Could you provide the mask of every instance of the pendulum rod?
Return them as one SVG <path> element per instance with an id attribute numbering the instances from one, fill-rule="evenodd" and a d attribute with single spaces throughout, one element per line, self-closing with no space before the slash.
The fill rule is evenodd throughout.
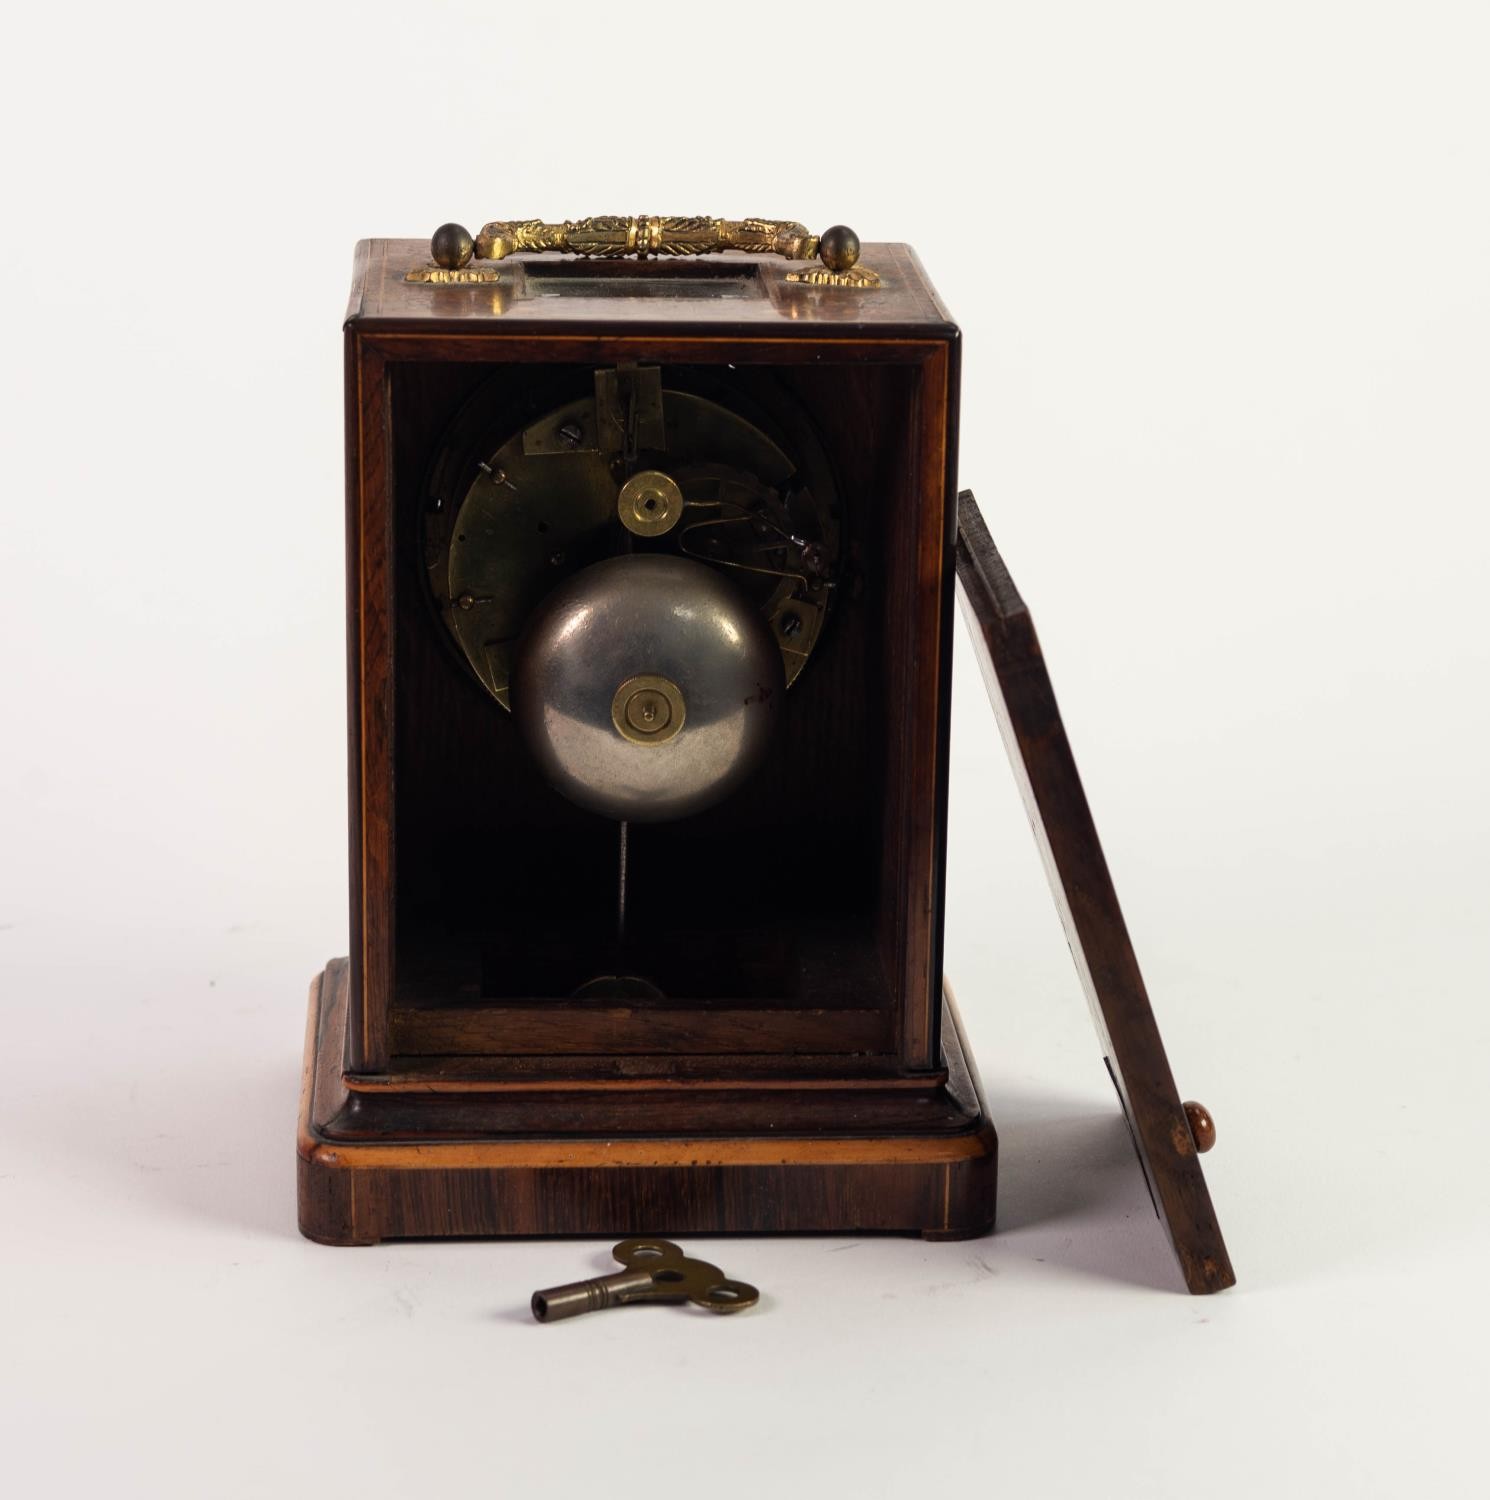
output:
<path id="1" fill-rule="evenodd" d="M 618 860 L 617 912 L 617 937 L 619 942 L 624 942 L 626 934 L 628 846 L 629 840 L 629 823 L 622 819 L 619 823 Z"/>

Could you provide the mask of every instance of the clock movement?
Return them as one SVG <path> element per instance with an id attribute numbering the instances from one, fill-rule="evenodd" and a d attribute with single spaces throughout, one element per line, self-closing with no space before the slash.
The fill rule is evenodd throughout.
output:
<path id="1" fill-rule="evenodd" d="M 313 984 L 299 1138 L 301 1228 L 338 1245 L 432 1236 L 892 1230 L 953 1239 L 993 1226 L 998 1143 L 942 970 L 952 616 L 957 581 L 1148 1184 L 1192 1291 L 1216 1290 L 1233 1279 L 1197 1158 L 1212 1136 L 1208 1115 L 1178 1098 L 1027 614 L 970 497 L 956 490 L 959 333 L 910 248 L 780 221 L 609 217 L 567 223 L 505 222 L 359 245 L 346 333 L 351 949 Z"/>

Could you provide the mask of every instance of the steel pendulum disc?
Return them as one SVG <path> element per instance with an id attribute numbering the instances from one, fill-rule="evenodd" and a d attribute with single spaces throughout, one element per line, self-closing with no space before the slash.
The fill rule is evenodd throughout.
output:
<path id="1" fill-rule="evenodd" d="M 514 715 L 529 748 L 551 783 L 574 803 L 617 819 L 656 821 L 688 815 L 718 801 L 750 774 L 766 753 L 785 692 L 784 664 L 769 626 L 748 598 L 727 577 L 703 564 L 663 553 L 612 558 L 590 566 L 557 587 L 534 612 L 518 648 L 512 685 Z"/>

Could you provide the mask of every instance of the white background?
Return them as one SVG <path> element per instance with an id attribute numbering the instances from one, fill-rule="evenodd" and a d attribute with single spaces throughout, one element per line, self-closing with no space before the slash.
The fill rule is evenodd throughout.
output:
<path id="1" fill-rule="evenodd" d="M 1196 1496 L 1478 1494 L 1486 1375 L 1487 755 L 1490 37 L 1483 4 L 917 4 L 307 4 L 20 7 L 5 22 L 0 634 L 0 1481 L 14 1496 L 416 1494 Z M 761 1309 L 733 1320 L 650 1307 L 539 1328 L 524 1311 L 531 1289 L 600 1268 L 605 1243 L 423 1244 L 335 1252 L 296 1237 L 292 1141 L 307 981 L 345 943 L 340 326 L 355 239 L 493 218 L 639 211 L 779 214 L 916 244 L 966 334 L 962 466 L 1033 609 L 1182 1091 L 1211 1105 L 1221 1140 L 1205 1165 L 1241 1283 L 1220 1298 L 1186 1298 L 1146 1199 L 985 702 L 964 650 L 957 666 L 948 957 L 1003 1139 L 1002 1233 L 971 1244 L 829 1239 L 692 1242 L 767 1292 Z"/>

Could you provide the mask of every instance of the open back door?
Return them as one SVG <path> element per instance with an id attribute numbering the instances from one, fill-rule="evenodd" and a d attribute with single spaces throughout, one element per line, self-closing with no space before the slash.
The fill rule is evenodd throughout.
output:
<path id="1" fill-rule="evenodd" d="M 1158 1214 L 1166 1226 L 1190 1292 L 1209 1293 L 1231 1286 L 1235 1279 L 1210 1198 L 1187 1115 L 1176 1087 L 1057 705 L 1032 620 L 988 532 L 971 492 L 960 494 L 957 551 L 958 593 L 974 635 L 979 661 L 1015 774 L 1018 779 L 1107 1062 L 1128 1118 Z"/>

